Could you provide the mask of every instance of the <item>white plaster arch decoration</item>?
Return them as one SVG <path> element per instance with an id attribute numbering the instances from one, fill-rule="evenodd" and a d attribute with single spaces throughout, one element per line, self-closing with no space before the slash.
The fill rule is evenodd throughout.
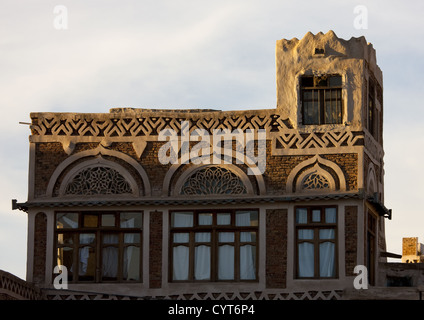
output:
<path id="1" fill-rule="evenodd" d="M 59 197 L 67 196 L 67 189 L 69 185 L 74 179 L 76 176 L 85 170 L 101 168 L 112 170 L 122 177 L 129 186 L 128 191 L 123 194 L 131 194 L 135 196 L 139 195 L 139 189 L 137 184 L 135 180 L 129 172 L 125 168 L 118 164 L 114 162 L 105 159 L 100 156 L 94 159 L 88 160 L 81 163 L 72 168 L 64 177 L 59 189 Z"/>
<path id="2" fill-rule="evenodd" d="M 375 168 L 373 163 L 370 163 L 368 167 L 367 178 L 367 182 L 366 189 L 368 193 L 373 194 L 376 192 L 378 192 L 378 185 L 376 175 Z"/>
<path id="3" fill-rule="evenodd" d="M 329 172 L 320 167 L 317 162 L 314 166 L 306 170 L 299 175 L 296 181 L 296 191 L 305 192 L 317 191 L 322 192 L 320 191 L 336 190 L 336 184 L 334 179 Z"/>
<path id="4" fill-rule="evenodd" d="M 171 181 L 173 177 L 179 168 L 184 165 L 180 159 L 178 159 L 177 163 L 172 165 L 167 172 L 163 180 L 162 195 L 167 197 L 170 191 Z M 264 179 L 262 174 L 254 175 L 258 187 L 259 195 L 266 195 L 266 187 Z M 240 151 L 232 150 L 236 154 L 236 158 L 232 158 L 234 163 L 237 159 L 243 159 L 243 153 L 238 152 Z M 242 163 L 253 170 L 254 173 L 257 169 L 257 166 L 246 163 Z M 225 166 L 230 164 L 204 164 L 200 165 L 193 166 L 196 167 L 213 165 L 220 166 Z M 240 170 L 241 174 L 245 176 L 247 175 L 244 172 L 236 166 L 231 164 L 232 168 L 236 168 L 233 170 Z M 213 156 L 213 152 L 208 155 Z M 249 178 L 248 180 L 250 185 L 251 185 Z"/>
<path id="5" fill-rule="evenodd" d="M 111 150 L 104 148 L 101 144 L 97 148 L 80 152 L 77 153 L 67 158 L 61 163 L 57 166 L 50 179 L 46 191 L 46 197 L 53 197 L 53 193 L 55 185 L 60 175 L 70 166 L 75 162 L 83 158 L 96 156 L 100 156 L 104 155 L 114 157 L 123 160 L 134 168 L 142 180 L 143 184 L 144 194 L 146 196 L 151 196 L 151 189 L 150 182 L 148 178 L 147 174 L 143 167 L 133 158 L 123 153 L 117 151 Z"/>
<path id="6" fill-rule="evenodd" d="M 191 176 L 204 169 L 211 168 L 221 168 L 225 170 L 230 172 L 239 179 L 240 183 L 244 186 L 245 192 L 239 195 L 254 195 L 253 187 L 248 177 L 241 169 L 236 166 L 232 164 L 212 165 L 194 165 L 185 171 L 179 178 L 176 182 L 173 194 L 176 196 L 188 196 L 186 195 L 181 195 L 181 191 L 183 187 L 186 182 Z M 211 197 L 215 194 L 210 194 Z"/>
<path id="7" fill-rule="evenodd" d="M 304 192 L 308 192 L 311 190 L 305 190 L 302 188 L 302 184 L 307 176 L 312 173 L 315 172 L 320 175 L 328 181 L 330 191 L 331 190 L 335 190 L 336 186 L 334 179 L 331 174 L 318 165 L 321 164 L 330 168 L 335 172 L 338 178 L 339 182 L 339 191 L 346 191 L 346 180 L 343 172 L 339 166 L 335 163 L 329 160 L 324 159 L 317 154 L 309 159 L 302 162 L 292 169 L 287 179 L 286 186 L 286 193 L 292 193 L 303 190 Z M 298 173 L 307 167 L 313 165 L 313 167 L 308 169 L 297 177 Z"/>

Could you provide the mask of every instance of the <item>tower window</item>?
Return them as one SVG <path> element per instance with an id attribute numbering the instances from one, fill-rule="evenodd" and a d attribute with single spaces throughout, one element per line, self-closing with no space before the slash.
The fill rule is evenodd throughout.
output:
<path id="1" fill-rule="evenodd" d="M 342 80 L 340 75 L 325 75 L 323 76 L 307 76 L 301 77 L 300 81 L 302 105 L 303 125 L 309 125 L 334 124 L 342 124 Z"/>
<path id="2" fill-rule="evenodd" d="M 369 81 L 368 96 L 368 130 L 373 137 L 377 140 L 378 140 L 378 116 L 379 118 L 377 107 L 376 109 L 375 89 L 375 85 L 374 80 L 370 79 Z"/>

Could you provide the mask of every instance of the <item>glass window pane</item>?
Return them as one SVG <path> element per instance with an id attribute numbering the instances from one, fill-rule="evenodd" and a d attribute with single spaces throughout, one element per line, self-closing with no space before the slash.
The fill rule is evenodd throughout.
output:
<path id="1" fill-rule="evenodd" d="M 335 239 L 335 230 L 333 229 L 320 229 L 319 231 L 319 235 L 320 239 Z"/>
<path id="2" fill-rule="evenodd" d="M 115 226 L 115 215 L 113 214 L 102 214 L 101 219 L 101 225 L 104 227 L 110 226 L 113 227 Z"/>
<path id="3" fill-rule="evenodd" d="M 129 246 L 124 248 L 124 255 L 123 274 L 123 278 L 124 280 L 133 281 L 139 281 L 140 279 L 140 248 L 136 246 Z"/>
<path id="4" fill-rule="evenodd" d="M 331 90 L 324 90 L 325 100 L 327 101 L 331 101 Z"/>
<path id="5" fill-rule="evenodd" d="M 66 245 L 72 245 L 73 243 L 73 233 L 59 233 L 61 234 L 57 234 L 57 243 L 61 245 L 65 244 Z"/>
<path id="6" fill-rule="evenodd" d="M 305 90 L 304 93 L 304 101 L 311 101 L 312 99 L 312 91 L 308 90 Z"/>
<path id="7" fill-rule="evenodd" d="M 141 239 L 140 234 L 141 233 L 125 233 L 124 236 L 124 243 L 137 243 L 139 244 Z"/>
<path id="8" fill-rule="evenodd" d="M 196 233 L 195 234 L 195 242 L 210 242 L 211 240 L 211 234 L 208 232 L 198 232 Z"/>
<path id="9" fill-rule="evenodd" d="M 320 244 L 320 252 L 319 256 L 320 260 L 320 277 L 334 277 L 335 275 L 335 244 L 331 242 L 325 242 Z"/>
<path id="10" fill-rule="evenodd" d="M 142 228 L 142 216 L 141 212 L 121 212 L 120 215 L 120 227 L 123 228 Z"/>
<path id="11" fill-rule="evenodd" d="M 310 124 L 314 121 L 311 120 L 312 108 L 312 102 L 305 102 L 304 105 L 304 113 L 303 118 L 304 124 Z"/>
<path id="12" fill-rule="evenodd" d="M 321 220 L 321 210 L 312 210 L 312 222 L 320 222 Z"/>
<path id="13" fill-rule="evenodd" d="M 318 90 L 314 90 L 313 95 L 314 93 L 314 99 L 312 107 L 312 114 L 311 118 L 312 120 L 312 124 L 319 124 L 320 122 L 320 104 L 321 104 L 319 92 Z"/>
<path id="14" fill-rule="evenodd" d="M 98 227 L 98 217 L 97 215 L 85 214 L 83 216 L 83 227 Z"/>
<path id="15" fill-rule="evenodd" d="M 171 223 L 172 227 L 193 227 L 193 212 L 173 212 L 171 216 Z"/>
<path id="16" fill-rule="evenodd" d="M 218 279 L 221 280 L 233 280 L 234 278 L 234 247 L 229 245 L 221 245 L 223 246 L 219 246 L 218 255 Z"/>
<path id="17" fill-rule="evenodd" d="M 234 242 L 234 232 L 219 232 L 218 241 L 221 242 Z"/>
<path id="18" fill-rule="evenodd" d="M 337 108 L 337 101 L 333 100 L 331 103 L 331 113 L 329 121 L 332 121 L 328 123 L 333 123 L 335 124 L 339 122 L 339 116 Z"/>
<path id="19" fill-rule="evenodd" d="M 314 237 L 314 230 L 312 229 L 299 229 L 298 232 L 298 239 L 303 240 L 312 240 Z"/>
<path id="20" fill-rule="evenodd" d="M 185 246 L 178 246 L 173 248 L 173 280 L 188 280 L 189 262 L 189 248 Z"/>
<path id="21" fill-rule="evenodd" d="M 208 213 L 202 213 L 198 215 L 198 224 L 201 225 L 211 225 L 212 223 L 212 214 Z"/>
<path id="22" fill-rule="evenodd" d="M 304 87 L 313 87 L 314 85 L 313 81 L 313 77 L 311 76 L 303 76 L 305 77 L 301 77 L 301 86 Z"/>
<path id="23" fill-rule="evenodd" d="M 329 79 L 329 86 L 332 87 L 337 86 L 341 86 L 342 84 L 342 77 L 338 75 L 334 75 L 336 76 L 331 76 Z"/>
<path id="24" fill-rule="evenodd" d="M 211 267 L 210 262 L 211 258 L 210 251 L 210 247 L 208 246 L 202 245 L 200 246 L 196 246 L 195 251 L 195 255 L 194 276 L 195 280 L 209 280 L 210 278 L 210 269 Z"/>
<path id="25" fill-rule="evenodd" d="M 318 87 L 324 87 L 328 86 L 328 79 L 325 77 L 315 77 L 315 86 Z"/>
<path id="26" fill-rule="evenodd" d="M 189 241 L 189 233 L 174 233 L 173 242 L 176 243 L 188 243 Z"/>
<path id="27" fill-rule="evenodd" d="M 299 224 L 303 224 L 307 223 L 307 209 L 305 208 L 300 208 L 296 209 L 296 223 Z"/>
<path id="28" fill-rule="evenodd" d="M 237 211 L 236 214 L 236 226 L 258 226 L 258 212 L 256 211 Z"/>
<path id="29" fill-rule="evenodd" d="M 218 213 L 217 216 L 217 224 L 220 225 L 231 225 L 231 214 L 229 213 Z"/>
<path id="30" fill-rule="evenodd" d="M 70 228 L 78 228 L 78 213 L 58 213 L 56 217 L 56 227 L 57 229 Z"/>
<path id="31" fill-rule="evenodd" d="M 313 277 L 314 275 L 314 246 L 312 243 L 304 242 L 298 244 L 298 276 L 301 277 Z"/>
<path id="32" fill-rule="evenodd" d="M 94 248 L 90 246 L 85 246 L 79 249 L 79 277 L 78 279 L 82 281 L 93 281 L 95 276 L 96 265 L 96 261 L 95 252 Z"/>
<path id="33" fill-rule="evenodd" d="M 117 280 L 118 268 L 118 249 L 117 247 L 107 246 L 109 247 L 104 247 L 102 250 L 102 279 L 106 281 L 108 281 Z"/>
<path id="34" fill-rule="evenodd" d="M 240 232 L 240 241 L 243 242 L 256 242 L 256 232 Z"/>
<path id="35" fill-rule="evenodd" d="M 328 223 L 336 223 L 337 215 L 336 208 L 326 208 L 325 211 L 325 222 Z"/>
<path id="36" fill-rule="evenodd" d="M 118 244 L 119 242 L 119 236 L 116 234 L 110 233 L 112 234 L 104 234 L 103 237 L 103 244 Z"/>
<path id="37" fill-rule="evenodd" d="M 73 256 L 73 252 L 74 252 L 72 247 L 63 247 L 57 249 L 57 265 L 63 265 L 67 267 L 68 273 L 68 280 L 71 281 L 72 279 Z"/>
<path id="38" fill-rule="evenodd" d="M 95 242 L 95 234 L 93 233 L 83 233 L 79 235 L 79 243 L 82 244 L 94 244 Z"/>
<path id="39" fill-rule="evenodd" d="M 342 123 L 341 106 L 341 101 L 339 100 L 334 103 L 335 121 L 340 124 L 341 123 Z"/>
<path id="40" fill-rule="evenodd" d="M 240 247 L 240 279 L 243 280 L 252 280 L 256 279 L 256 246 L 250 245 L 244 245 Z"/>

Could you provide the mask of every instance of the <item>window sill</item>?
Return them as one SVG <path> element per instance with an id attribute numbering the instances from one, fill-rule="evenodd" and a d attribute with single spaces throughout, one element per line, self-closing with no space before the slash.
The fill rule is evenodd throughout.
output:
<path id="1" fill-rule="evenodd" d="M 265 285 L 258 281 L 251 281 L 237 282 L 231 281 L 233 282 L 168 282 L 167 287 L 172 290 L 175 289 L 193 290 L 197 291 L 202 290 L 216 290 L 220 291 L 229 290 L 233 290 L 237 287 L 237 290 L 260 290 Z"/>

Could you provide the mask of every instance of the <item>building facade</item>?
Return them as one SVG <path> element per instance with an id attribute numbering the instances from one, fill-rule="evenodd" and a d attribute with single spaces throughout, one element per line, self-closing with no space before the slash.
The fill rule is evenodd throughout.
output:
<path id="1" fill-rule="evenodd" d="M 424 254 L 424 244 L 418 242 L 418 237 L 407 237 L 402 239 L 402 253 L 401 262 L 404 263 L 422 263 Z"/>
<path id="2" fill-rule="evenodd" d="M 42 288 L 47 297 L 57 299 L 101 294 L 142 298 L 229 299 L 314 298 L 339 299 L 345 290 L 353 287 L 355 265 L 366 265 L 370 286 L 378 285 L 377 267 L 385 248 L 384 220 L 392 214 L 384 205 L 383 96 L 382 73 L 376 63 L 375 49 L 362 37 L 343 40 L 331 32 L 306 35 L 303 39 L 279 40 L 276 45 L 277 107 L 272 109 L 237 111 L 200 110 L 158 110 L 123 108 L 111 109 L 109 113 L 31 113 L 29 173 L 29 194 L 26 202 L 13 201 L 13 206 L 28 213 L 27 280 Z M 67 273 L 68 290 L 56 290 L 55 283 L 60 269 Z"/>

